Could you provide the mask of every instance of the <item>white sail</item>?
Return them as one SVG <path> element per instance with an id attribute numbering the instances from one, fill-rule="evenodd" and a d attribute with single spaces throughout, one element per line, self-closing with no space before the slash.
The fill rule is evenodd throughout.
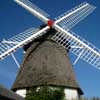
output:
<path id="1" fill-rule="evenodd" d="M 85 3 L 83 3 L 76 7 L 70 10 L 66 13 L 63 14 L 56 19 L 55 23 L 62 27 L 66 28 L 68 30 L 72 28 L 78 23 L 85 18 L 90 14 L 93 12 L 96 7 L 93 7 L 95 6 L 88 4 L 90 3 L 83 2 Z"/>
<path id="2" fill-rule="evenodd" d="M 55 25 L 55 28 L 60 31 L 56 33 L 52 38 L 54 40 L 58 43 L 63 46 L 67 49 L 70 49 L 70 53 L 71 52 L 77 56 L 78 56 L 78 59 L 81 59 L 85 61 L 86 62 L 87 62 L 97 68 L 100 69 L 100 50 L 84 39 L 80 38 L 80 36 L 79 36 L 74 33 L 70 31 L 68 31 L 65 29 L 57 25 Z"/>
<path id="3" fill-rule="evenodd" d="M 26 44 L 32 41 L 38 37 L 42 35 L 46 32 L 46 30 L 50 29 L 49 28 L 47 25 L 45 28 L 41 29 L 42 30 L 32 28 L 28 30 L 26 30 L 26 31 L 19 34 L 7 40 L 3 40 L 0 44 L 0 59 L 2 59 L 13 52 L 17 50 L 16 49 L 21 47 Z"/>

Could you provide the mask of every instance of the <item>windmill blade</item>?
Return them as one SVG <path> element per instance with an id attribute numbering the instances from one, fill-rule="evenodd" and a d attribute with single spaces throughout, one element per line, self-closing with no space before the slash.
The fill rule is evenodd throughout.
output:
<path id="1" fill-rule="evenodd" d="M 55 28 L 60 31 L 56 33 L 52 38 L 54 40 L 58 43 L 65 47 L 66 49 L 70 49 L 71 52 L 77 56 L 78 56 L 78 59 L 76 60 L 81 59 L 97 68 L 100 69 L 100 50 L 98 49 L 94 46 L 85 40 L 79 37 L 79 36 L 72 32 L 70 32 L 64 29 L 57 25 L 55 25 Z"/>
<path id="2" fill-rule="evenodd" d="M 32 41 L 36 38 L 44 34 L 45 34 L 45 33 L 49 28 L 49 26 L 46 26 L 46 27 L 40 30 L 41 29 L 36 29 L 32 28 L 28 30 L 26 30 L 26 31 L 19 34 L 7 40 L 3 40 L 0 44 L 0 59 L 2 59 L 13 52 L 17 50 L 16 49 L 21 47 L 26 44 Z"/>
<path id="3" fill-rule="evenodd" d="M 47 22 L 49 19 L 48 20 L 49 15 L 35 5 L 33 4 L 28 0 L 14 0 L 14 1 L 27 10 L 35 16 L 37 17 L 44 22 L 47 23 Z"/>
<path id="4" fill-rule="evenodd" d="M 85 18 L 91 13 L 93 12 L 96 7 L 94 7 L 94 6 L 89 4 L 85 2 L 76 7 L 66 13 L 65 13 L 57 18 L 55 23 L 62 27 L 64 27 L 68 30 L 72 28 L 78 23 Z"/>

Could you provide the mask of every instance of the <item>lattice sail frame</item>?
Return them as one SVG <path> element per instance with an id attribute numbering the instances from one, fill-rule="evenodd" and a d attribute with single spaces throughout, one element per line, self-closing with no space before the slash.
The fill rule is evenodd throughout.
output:
<path id="1" fill-rule="evenodd" d="M 0 44 L 0 59 L 2 59 L 7 56 L 11 53 L 16 51 L 16 49 L 20 48 L 24 45 L 27 44 L 35 39 L 40 36 L 46 33 L 46 31 L 50 28 L 47 26 L 41 30 L 38 29 L 40 28 L 34 29 L 36 28 L 31 28 L 27 30 L 26 31 L 14 36 L 14 37 L 11 38 L 6 40 L 4 39 Z"/>
<path id="2" fill-rule="evenodd" d="M 50 17 L 50 15 L 45 12 L 38 7 L 34 4 L 32 3 L 28 0 L 18 0 L 20 1 L 27 5 L 28 6 L 34 9 L 35 11 L 40 12 L 41 12 L 41 14 L 47 17 Z"/>
<path id="3" fill-rule="evenodd" d="M 14 0 L 15 2 L 27 10 L 32 14 L 41 20 L 45 23 L 48 23 L 46 22 L 50 19 L 48 19 L 49 15 L 38 7 L 30 2 L 29 0 Z"/>
<path id="4" fill-rule="evenodd" d="M 84 39 L 77 35 L 73 32 L 72 33 L 71 31 L 67 33 L 74 35 L 73 36 L 77 38 L 76 40 L 69 35 L 65 34 L 61 32 L 57 32 L 52 38 L 52 39 L 64 47 L 64 48 L 69 49 L 70 49 L 70 53 L 71 52 L 77 56 L 78 56 L 75 62 L 75 63 L 80 59 L 85 60 L 83 61 L 87 62 L 93 66 L 99 69 L 100 69 L 100 53 L 99 55 L 100 50 L 97 48 L 95 46 Z M 77 39 L 81 41 L 83 42 L 81 42 L 77 41 Z"/>
<path id="5" fill-rule="evenodd" d="M 96 7 L 92 5 L 88 4 L 90 3 L 85 2 L 76 7 L 68 11 L 54 19 L 56 20 L 55 23 L 62 27 L 63 27 L 67 30 L 70 30 L 72 28 L 81 21 L 94 11 Z"/>

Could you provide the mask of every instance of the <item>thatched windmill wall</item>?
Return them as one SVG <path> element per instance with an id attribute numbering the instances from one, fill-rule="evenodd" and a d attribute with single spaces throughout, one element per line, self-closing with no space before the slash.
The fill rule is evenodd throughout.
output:
<path id="1" fill-rule="evenodd" d="M 50 39 L 51 36 L 53 36 L 48 34 L 52 34 L 56 31 L 54 30 L 49 30 L 49 32 L 44 36 L 25 46 L 24 48 L 26 52 L 23 63 L 21 66 L 21 67 L 12 88 L 12 90 L 16 91 L 16 92 L 25 97 L 26 90 L 32 87 L 41 86 L 45 86 L 45 85 L 49 86 L 53 86 L 57 87 L 59 86 L 67 88 L 65 89 L 67 97 L 67 98 L 71 98 L 71 96 L 75 98 L 79 97 L 78 96 L 83 94 L 83 93 L 78 84 L 76 81 L 75 75 L 71 64 L 69 60 L 68 53 L 64 48 Z"/>

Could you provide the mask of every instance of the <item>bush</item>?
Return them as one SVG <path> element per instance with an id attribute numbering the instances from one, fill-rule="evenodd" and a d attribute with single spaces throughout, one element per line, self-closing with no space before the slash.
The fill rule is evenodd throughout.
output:
<path id="1" fill-rule="evenodd" d="M 40 86 L 42 87 L 37 87 L 29 89 L 27 92 L 27 94 L 25 100 L 63 100 L 65 95 L 64 92 L 64 88 L 60 87 L 56 87 L 55 89 L 55 87 L 47 86 Z"/>

